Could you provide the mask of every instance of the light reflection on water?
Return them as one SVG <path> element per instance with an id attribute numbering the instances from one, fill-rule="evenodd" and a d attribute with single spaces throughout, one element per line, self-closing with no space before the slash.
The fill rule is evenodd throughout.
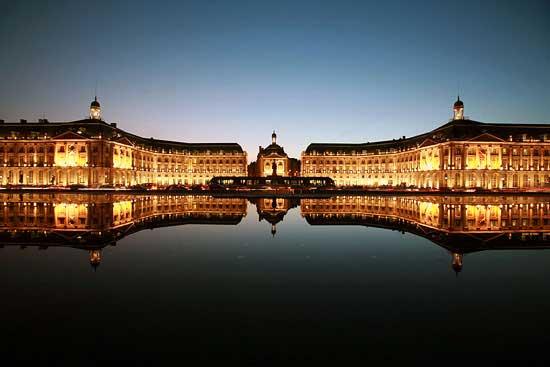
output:
<path id="1" fill-rule="evenodd" d="M 324 344 L 340 350 L 337 355 L 358 356 L 370 350 L 373 356 L 399 347 L 423 358 L 418 345 L 432 343 L 442 352 L 452 351 L 458 338 L 477 353 L 482 342 L 497 350 L 507 350 L 515 335 L 522 333 L 524 339 L 513 348 L 533 348 L 547 340 L 544 330 L 548 323 L 548 269 L 550 254 L 550 203 L 547 197 L 499 196 L 475 197 L 412 196 L 402 197 L 342 197 L 315 199 L 251 198 L 216 198 L 205 196 L 172 196 L 0 194 L 0 266 L 3 282 L 3 328 L 15 337 L 25 337 L 34 348 L 48 354 L 51 338 L 77 337 L 71 342 L 122 353 L 124 360 L 133 361 L 125 352 L 139 352 L 154 360 L 158 351 L 183 338 L 195 352 L 217 347 L 225 353 L 248 345 L 247 357 L 308 356 Z M 82 361 L 77 348 L 60 359 Z M 12 343 L 9 347 L 32 359 L 22 344 Z M 101 356 L 87 354 L 88 361 L 101 361 Z"/>

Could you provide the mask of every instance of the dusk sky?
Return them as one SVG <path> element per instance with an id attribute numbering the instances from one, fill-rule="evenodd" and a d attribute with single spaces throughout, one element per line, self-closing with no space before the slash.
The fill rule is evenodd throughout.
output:
<path id="1" fill-rule="evenodd" d="M 193 142 L 238 142 L 248 151 L 250 161 L 255 159 L 259 145 L 268 145 L 273 128 L 289 155 L 297 158 L 310 142 L 364 142 L 415 135 L 435 128 L 448 121 L 459 88 L 467 117 L 486 122 L 550 123 L 550 1 L 365 1 L 256 1 L 204 1 L 142 2 L 14 1 L 3 3 L 0 18 L 0 41 L 3 49 L 0 59 L 0 119 L 15 121 L 24 118 L 34 122 L 43 115 L 51 121 L 69 121 L 85 117 L 96 86 L 104 120 L 118 123 L 119 128 L 146 137 Z"/>

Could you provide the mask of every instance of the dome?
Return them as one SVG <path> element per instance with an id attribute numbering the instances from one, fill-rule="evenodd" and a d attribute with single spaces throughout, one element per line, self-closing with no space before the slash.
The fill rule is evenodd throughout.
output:
<path id="1" fill-rule="evenodd" d="M 457 108 L 463 108 L 464 106 L 463 102 L 461 101 L 459 97 L 458 97 L 457 101 L 454 103 L 454 107 Z"/>
<path id="2" fill-rule="evenodd" d="M 99 108 L 100 106 L 99 101 L 98 103 L 97 98 L 96 96 L 93 102 L 92 100 L 90 107 L 95 107 Z"/>
<path id="3" fill-rule="evenodd" d="M 263 150 L 263 155 L 276 154 L 282 156 L 287 156 L 287 154 L 285 153 L 283 148 L 275 143 L 272 143 Z"/>

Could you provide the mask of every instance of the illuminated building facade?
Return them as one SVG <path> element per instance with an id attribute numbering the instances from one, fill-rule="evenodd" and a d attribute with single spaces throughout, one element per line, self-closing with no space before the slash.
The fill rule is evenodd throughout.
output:
<path id="1" fill-rule="evenodd" d="M 279 176 L 299 176 L 300 171 L 298 159 L 290 158 L 281 146 L 277 144 L 277 136 L 274 130 L 272 136 L 272 143 L 266 147 L 259 146 L 259 150 L 256 161 L 251 163 L 248 168 L 248 175 L 255 177 L 264 177 L 276 175 Z"/>
<path id="2" fill-rule="evenodd" d="M 22 120 L 18 123 L 7 123 L 0 120 L 0 185 L 17 185 L 34 186 L 57 185 L 83 185 L 89 187 L 112 186 L 127 186 L 143 184 L 162 186 L 177 184 L 206 184 L 211 177 L 218 175 L 246 176 L 247 168 L 247 155 L 237 143 L 186 143 L 139 137 L 119 129 L 116 124 L 102 121 L 100 105 L 96 98 L 91 104 L 88 119 L 70 122 L 50 122 L 44 119 L 34 122 Z"/>
<path id="3" fill-rule="evenodd" d="M 391 187 L 409 187 L 439 189 L 465 189 L 469 188 L 494 189 L 535 189 L 550 188 L 550 124 L 506 124 L 477 122 L 464 117 L 464 104 L 459 98 L 453 106 L 453 117 L 450 122 L 428 133 L 408 138 L 404 137 L 388 141 L 372 142 L 359 144 L 313 143 L 301 154 L 301 176 L 329 176 L 340 186 Z"/>

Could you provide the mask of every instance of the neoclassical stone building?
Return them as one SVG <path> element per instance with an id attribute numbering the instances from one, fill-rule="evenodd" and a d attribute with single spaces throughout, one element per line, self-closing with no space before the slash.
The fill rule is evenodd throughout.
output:
<path id="1" fill-rule="evenodd" d="M 50 122 L 44 119 L 34 122 L 21 121 L 17 123 L 7 123 L 0 119 L 0 185 L 18 185 L 33 186 L 56 185 L 82 185 L 90 187 L 109 186 L 129 186 L 139 184 L 150 184 L 161 186 L 176 184 L 206 184 L 211 177 L 219 175 L 246 176 L 247 168 L 247 156 L 239 144 L 233 143 L 188 143 L 144 138 L 119 129 L 116 124 L 102 121 L 100 105 L 96 98 L 91 104 L 89 119 L 67 122 Z"/>
<path id="2" fill-rule="evenodd" d="M 464 103 L 458 98 L 453 107 L 454 116 L 451 121 L 430 132 L 413 137 L 361 144 L 322 144 L 316 143 L 310 144 L 302 154 L 301 171 L 302 176 L 330 176 L 338 185 L 345 186 L 392 187 L 396 186 L 439 189 L 448 188 L 521 189 L 550 188 L 550 124 L 520 124 L 484 123 L 464 118 Z"/>
<path id="3" fill-rule="evenodd" d="M 277 144 L 277 136 L 274 130 L 271 137 L 272 139 L 272 143 L 266 147 L 259 146 L 259 149 L 256 161 L 251 163 L 248 167 L 248 172 L 249 176 L 262 177 L 270 176 L 274 174 L 278 176 L 299 176 L 300 171 L 298 159 L 293 158 L 289 158 L 283 147 Z"/>

